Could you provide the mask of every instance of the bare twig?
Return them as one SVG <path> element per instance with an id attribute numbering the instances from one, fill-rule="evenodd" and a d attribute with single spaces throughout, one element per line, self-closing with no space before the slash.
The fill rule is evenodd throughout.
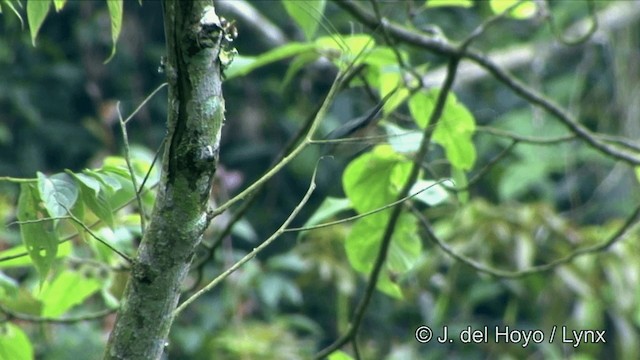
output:
<path id="1" fill-rule="evenodd" d="M 308 201 L 316 186 L 315 180 L 317 171 L 317 166 L 316 166 L 308 189 L 302 199 L 279 228 L 267 239 L 261 244 L 246 255 L 240 260 L 214 279 L 204 287 L 186 300 L 175 309 L 173 316 L 175 317 L 189 305 L 205 293 L 209 291 L 229 276 L 240 267 L 252 259 L 283 234 L 286 228 L 297 215 Z"/>

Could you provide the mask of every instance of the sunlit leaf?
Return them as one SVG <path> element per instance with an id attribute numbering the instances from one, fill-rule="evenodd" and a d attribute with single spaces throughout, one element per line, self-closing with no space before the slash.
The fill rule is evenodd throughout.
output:
<path id="1" fill-rule="evenodd" d="M 40 222 L 20 223 L 21 236 L 28 253 L 32 260 L 40 276 L 40 282 L 43 283 L 56 256 L 58 245 L 58 239 L 51 221 L 38 221 Z M 19 221 L 23 221 L 36 220 L 40 218 L 42 213 L 38 208 L 38 204 L 40 199 L 36 190 L 30 184 L 21 184 L 21 190 L 18 204 L 17 217 Z"/>
<path id="2" fill-rule="evenodd" d="M 323 17 L 326 0 L 301 0 L 293 1 L 283 0 L 282 2 L 287 12 L 302 30 L 307 40 L 312 40 Z"/>
<path id="3" fill-rule="evenodd" d="M 56 11 L 57 12 L 61 11 L 64 7 L 65 3 L 66 5 L 67 0 L 53 0 L 54 4 L 54 7 Z"/>
<path id="4" fill-rule="evenodd" d="M 33 349 L 31 342 L 23 330 L 17 326 L 10 322 L 6 322 L 0 323 L 0 359 L 23 360 L 30 360 L 34 358 Z"/>
<path id="5" fill-rule="evenodd" d="M 116 46 L 117 42 L 121 29 L 123 13 L 123 0 L 106 0 L 110 16 L 111 26 L 112 50 L 110 55 L 105 62 L 106 63 L 112 59 L 116 52 Z"/>
<path id="6" fill-rule="evenodd" d="M 449 199 L 449 192 L 445 189 L 443 185 L 435 181 L 431 180 L 418 179 L 412 188 L 410 193 L 413 194 L 418 193 L 413 199 L 420 201 L 427 205 L 431 206 L 435 206 L 444 202 Z M 449 186 L 453 186 L 453 181 L 448 180 L 443 181 Z"/>
<path id="7" fill-rule="evenodd" d="M 340 350 L 334 352 L 329 355 L 328 360 L 353 360 L 354 358 L 348 354 Z"/>
<path id="8" fill-rule="evenodd" d="M 311 217 L 307 221 L 302 227 L 306 227 L 316 225 L 328 221 L 336 215 L 352 208 L 350 200 L 345 198 L 326 197 Z"/>
<path id="9" fill-rule="evenodd" d="M 473 6 L 473 1 L 471 0 L 426 0 L 426 7 L 428 8 L 443 7 L 447 6 L 456 7 L 461 7 L 468 8 Z"/>
<path id="10" fill-rule="evenodd" d="M 37 45 L 36 44 L 36 38 L 41 27 L 48 13 L 51 1 L 49 0 L 28 0 L 26 8 L 27 14 L 27 18 L 29 25 L 30 32 L 33 46 Z"/>
<path id="11" fill-rule="evenodd" d="M 395 201 L 400 190 L 411 170 L 411 163 L 404 157 L 396 152 L 388 145 L 379 145 L 370 152 L 366 153 L 355 159 L 348 165 L 343 174 L 343 186 L 345 193 L 357 211 L 363 213 L 383 206 Z"/>
<path id="12" fill-rule="evenodd" d="M 476 159 L 476 153 L 472 138 L 475 131 L 475 120 L 473 116 L 465 106 L 457 100 L 453 93 L 449 93 L 436 128 L 433 135 L 433 140 L 444 148 L 448 159 L 452 165 L 460 169 L 467 170 L 471 168 L 474 164 Z M 416 94 L 410 99 L 409 104 L 410 111 L 417 125 L 423 128 L 429 125 L 430 118 L 436 105 L 439 89 L 433 89 L 427 92 L 421 92 Z"/>
<path id="13" fill-rule="evenodd" d="M 66 270 L 58 275 L 52 282 L 45 285 L 38 296 L 44 304 L 42 312 L 42 316 L 47 317 L 58 317 L 66 312 L 74 306 L 81 303 L 88 297 L 95 293 L 102 287 L 102 282 L 100 279 L 87 277 L 75 271 Z"/>
<path id="14" fill-rule="evenodd" d="M 523 2 L 510 11 L 509 15 L 517 19 L 524 19 L 532 17 L 536 12 L 536 6 L 533 0 L 523 1 Z M 490 6 L 492 11 L 496 14 L 500 14 L 504 12 L 512 6 L 514 6 L 519 0 L 490 0 Z"/>

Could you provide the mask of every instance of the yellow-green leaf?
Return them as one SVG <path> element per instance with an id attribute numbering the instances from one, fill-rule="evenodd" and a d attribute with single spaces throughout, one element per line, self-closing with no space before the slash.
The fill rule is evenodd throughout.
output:
<path id="1" fill-rule="evenodd" d="M 427 0 L 425 4 L 427 8 L 442 7 L 448 6 L 455 7 L 461 7 L 468 8 L 473 6 L 473 1 L 471 0 Z"/>
<path id="2" fill-rule="evenodd" d="M 30 360 L 34 358 L 32 345 L 24 331 L 17 326 L 10 322 L 3 322 L 0 326 L 0 359 L 23 360 Z"/>
<path id="3" fill-rule="evenodd" d="M 66 270 L 56 277 L 52 282 L 45 285 L 37 297 L 45 304 L 42 311 L 42 316 L 47 317 L 58 317 L 66 312 L 74 306 L 81 303 L 87 298 L 99 290 L 102 286 L 102 282 L 98 279 L 85 276 L 77 272 Z"/>
<path id="4" fill-rule="evenodd" d="M 519 19 L 524 19 L 529 18 L 535 15 L 536 11 L 536 6 L 534 1 L 528 0 L 529 1 L 524 1 L 519 5 L 518 5 L 510 11 L 509 15 L 514 18 Z M 491 0 L 490 3 L 491 10 L 496 14 L 500 14 L 506 11 L 511 7 L 515 5 L 519 0 Z"/>
<path id="5" fill-rule="evenodd" d="M 63 8 L 67 1 L 68 0 L 53 0 L 54 2 L 54 7 L 56 11 L 57 12 L 61 11 Z"/>
<path id="6" fill-rule="evenodd" d="M 32 42 L 33 46 L 37 45 L 35 42 L 38 33 L 48 13 L 51 0 L 29 0 L 27 3 L 27 17 L 29 25 Z"/>
<path id="7" fill-rule="evenodd" d="M 400 190 L 411 170 L 411 163 L 403 156 L 395 152 L 390 145 L 379 145 L 370 152 L 366 153 L 355 159 L 348 165 L 343 174 L 343 186 L 345 193 L 358 213 L 362 213 L 376 209 L 395 201 Z"/>

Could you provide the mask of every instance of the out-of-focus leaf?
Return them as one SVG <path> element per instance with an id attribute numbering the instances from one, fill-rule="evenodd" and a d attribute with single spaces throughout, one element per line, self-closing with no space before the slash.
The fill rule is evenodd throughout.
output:
<path id="1" fill-rule="evenodd" d="M 16 267 L 31 266 L 33 263 L 32 259 L 28 256 L 21 256 L 13 259 L 0 262 L 0 268 L 9 268 Z M 29 254 L 25 245 L 20 245 L 0 252 L 0 258 L 4 258 L 13 256 L 25 253 Z M 56 254 L 56 258 L 62 258 L 67 256 L 71 253 L 72 249 L 72 243 L 68 241 L 59 244 Z"/>
<path id="2" fill-rule="evenodd" d="M 45 304 L 42 311 L 42 317 L 58 317 L 66 312 L 74 306 L 81 303 L 88 297 L 99 290 L 102 286 L 102 282 L 96 278 L 89 278 L 77 272 L 67 270 L 58 275 L 52 282 L 45 285 L 37 297 Z"/>
<path id="3" fill-rule="evenodd" d="M 116 52 L 116 46 L 117 42 L 121 29 L 123 13 L 123 0 L 107 0 L 107 3 L 110 16 L 111 26 L 112 50 L 110 55 L 105 61 L 105 63 L 109 62 L 112 59 Z"/>
<path id="4" fill-rule="evenodd" d="M 307 40 L 312 40 L 323 17 L 326 3 L 326 0 L 305 0 L 291 1 L 283 0 L 282 3 L 288 13 L 294 20 L 302 30 Z"/>
<path id="5" fill-rule="evenodd" d="M 311 52 L 316 49 L 316 45 L 312 43 L 289 43 L 257 56 L 247 56 L 237 55 L 234 60 L 225 71 L 225 75 L 227 79 L 246 75 L 256 69 L 271 63 L 287 58 L 301 54 Z"/>
<path id="6" fill-rule="evenodd" d="M 33 46 L 37 45 L 36 44 L 36 38 L 41 27 L 48 13 L 51 1 L 49 0 L 29 0 L 26 7 L 27 13 L 27 17 Z"/>
<path id="7" fill-rule="evenodd" d="M 471 0 L 427 0 L 426 3 L 426 8 L 444 7 L 448 6 L 453 7 L 461 7 L 468 8 L 473 6 L 473 1 Z"/>
<path id="8" fill-rule="evenodd" d="M 533 0 L 523 1 L 523 2 L 510 11 L 509 15 L 514 18 L 519 19 L 524 19 L 532 17 L 536 12 L 536 6 Z M 490 0 L 490 5 L 491 9 L 495 14 L 499 14 L 504 12 L 510 7 L 515 5 L 519 0 Z"/>
<path id="9" fill-rule="evenodd" d="M 23 360 L 30 360 L 34 358 L 32 345 L 29 339 L 22 329 L 10 322 L 3 322 L 0 326 L 0 359 Z"/>
<path id="10" fill-rule="evenodd" d="M 54 4 L 54 7 L 56 11 L 57 12 L 61 11 L 64 7 L 67 1 L 68 0 L 53 0 Z"/>
<path id="11" fill-rule="evenodd" d="M 19 20 L 21 24 L 21 27 L 24 27 L 24 22 L 22 16 L 12 3 L 11 0 L 2 0 L 4 1 L 0 1 L 0 13 L 2 13 L 2 6 L 7 6 L 14 14 Z"/>

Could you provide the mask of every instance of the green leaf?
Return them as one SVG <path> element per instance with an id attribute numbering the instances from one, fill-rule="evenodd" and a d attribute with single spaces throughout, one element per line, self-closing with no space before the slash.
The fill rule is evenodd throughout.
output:
<path id="1" fill-rule="evenodd" d="M 53 0 L 54 4 L 54 9 L 55 7 L 56 12 L 60 12 L 64 7 L 65 3 L 66 5 L 67 0 Z"/>
<path id="2" fill-rule="evenodd" d="M 524 19 L 529 18 L 535 15 L 536 11 L 536 6 L 533 0 L 523 1 L 523 2 L 510 11 L 509 15 L 514 18 L 519 19 Z M 490 7 L 494 14 L 500 14 L 504 12 L 509 8 L 514 5 L 521 0 L 490 0 Z"/>
<path id="3" fill-rule="evenodd" d="M 15 7 L 12 3 L 11 0 L 4 0 L 0 2 L 0 5 L 6 5 L 15 15 L 19 20 L 21 24 L 21 27 L 24 28 L 24 21 L 20 13 Z M 2 6 L 0 6 L 0 13 L 2 13 Z"/>
<path id="4" fill-rule="evenodd" d="M 17 267 L 32 266 L 33 264 L 32 259 L 28 256 L 21 256 L 10 260 L 0 261 L 0 268 L 8 268 Z M 4 258 L 14 256 L 21 254 L 26 253 L 28 254 L 27 249 L 24 245 L 20 245 L 0 252 L 0 258 Z M 56 258 L 62 258 L 67 256 L 71 254 L 72 248 L 72 244 L 69 240 L 68 242 L 59 243 L 58 248 L 56 254 Z"/>
<path id="5" fill-rule="evenodd" d="M 475 120 L 473 116 L 462 103 L 459 103 L 453 93 L 449 93 L 446 100 L 443 111 L 433 135 L 433 140 L 444 148 L 446 153 L 447 158 L 453 166 L 463 170 L 468 170 L 474 165 L 476 158 L 476 153 L 472 138 L 475 131 Z M 409 100 L 409 109 L 415 121 L 419 127 L 424 128 L 428 125 L 432 113 L 436 105 L 439 89 L 433 89 L 425 93 L 421 92 L 416 94 Z"/>
<path id="6" fill-rule="evenodd" d="M 421 255 L 422 247 L 415 218 L 409 214 L 403 212 L 398 220 L 391 240 L 383 274 L 378 285 L 379 289 L 393 297 L 403 297 L 399 286 L 392 280 L 412 269 L 418 262 Z M 388 211 L 381 212 L 360 219 L 355 223 L 345 242 L 345 248 L 348 259 L 353 268 L 362 273 L 368 273 L 372 270 L 379 251 L 381 241 L 388 223 Z"/>
<path id="7" fill-rule="evenodd" d="M 36 44 L 35 42 L 39 31 L 48 13 L 51 0 L 29 0 L 27 3 L 27 17 L 29 25 L 32 43 L 35 48 Z"/>
<path id="8" fill-rule="evenodd" d="M 257 56 L 253 57 L 247 56 L 237 55 L 234 60 L 225 71 L 225 75 L 227 79 L 246 75 L 256 69 L 274 62 L 290 57 L 305 53 L 314 52 L 316 48 L 316 45 L 312 43 L 289 43 Z"/>
<path id="9" fill-rule="evenodd" d="M 75 271 L 66 270 L 57 276 L 51 283 L 47 283 L 43 288 L 38 297 L 44 304 L 41 316 L 46 317 L 59 317 L 65 313 L 74 306 L 81 303 L 87 298 L 102 288 L 102 282 L 100 279 L 87 277 Z"/>
<path id="10" fill-rule="evenodd" d="M 30 223 L 20 223 L 21 236 L 28 253 L 32 260 L 40 276 L 40 282 L 43 283 L 56 256 L 58 248 L 58 237 L 50 220 Z M 19 221 L 37 220 L 42 212 L 38 208 L 38 204 L 40 200 L 36 190 L 29 184 L 21 184 L 21 190 L 18 204 L 17 217 Z"/>
<path id="11" fill-rule="evenodd" d="M 282 3 L 289 15 L 298 25 L 302 30 L 307 40 L 312 40 L 323 17 L 326 3 L 326 0 L 303 0 L 291 1 L 283 0 Z"/>
<path id="12" fill-rule="evenodd" d="M 443 7 L 447 6 L 456 7 L 461 7 L 468 8 L 473 6 L 473 1 L 471 0 L 426 0 L 426 4 L 425 4 L 427 8 Z"/>
<path id="13" fill-rule="evenodd" d="M 59 173 L 49 177 L 39 172 L 37 173 L 38 181 L 38 188 L 40 195 L 40 199 L 42 200 L 47 211 L 51 217 L 59 217 L 67 215 L 67 210 L 71 210 L 77 199 L 78 195 L 78 189 L 76 185 L 72 180 L 68 174 L 63 173 Z"/>
<path id="14" fill-rule="evenodd" d="M 348 354 L 340 350 L 333 352 L 328 358 L 328 360 L 352 360 L 355 359 Z"/>
<path id="15" fill-rule="evenodd" d="M 390 145 L 379 145 L 370 152 L 364 154 L 355 159 L 348 165 L 343 174 L 343 186 L 345 193 L 358 213 L 362 213 L 376 209 L 395 201 L 400 190 L 410 173 L 412 165 L 405 157 L 395 152 Z"/>
<path id="16" fill-rule="evenodd" d="M 123 0 L 106 0 L 110 16 L 111 24 L 112 49 L 110 56 L 105 61 L 106 64 L 112 59 L 115 54 L 116 50 L 116 45 L 121 29 L 123 13 Z"/>
<path id="17" fill-rule="evenodd" d="M 362 34 L 347 36 L 326 36 L 317 38 L 315 42 L 319 51 L 320 51 L 336 64 L 340 68 L 353 65 L 354 66 L 364 62 L 366 56 L 360 55 L 375 48 L 375 39 L 367 34 Z"/>
<path id="18" fill-rule="evenodd" d="M 24 331 L 14 324 L 9 322 L 4 322 L 0 324 L 0 359 L 23 360 L 30 360 L 34 358 L 33 348 L 31 343 Z"/>
<path id="19" fill-rule="evenodd" d="M 100 219 L 113 229 L 114 225 L 113 210 L 108 200 L 104 190 L 101 189 L 102 183 L 94 177 L 80 173 L 81 174 L 70 173 L 80 184 L 82 202 Z"/>
<path id="20" fill-rule="evenodd" d="M 455 187 L 459 188 L 463 188 L 467 187 L 468 183 L 467 177 L 464 171 L 453 166 L 452 170 L 452 177 L 455 184 Z M 469 199 L 469 190 L 464 190 L 466 191 L 461 191 L 457 192 L 457 196 L 458 200 L 461 204 L 466 204 Z"/>
<path id="21" fill-rule="evenodd" d="M 640 166 L 639 166 L 635 168 L 635 171 L 636 177 L 639 183 L 640 181 Z"/>

